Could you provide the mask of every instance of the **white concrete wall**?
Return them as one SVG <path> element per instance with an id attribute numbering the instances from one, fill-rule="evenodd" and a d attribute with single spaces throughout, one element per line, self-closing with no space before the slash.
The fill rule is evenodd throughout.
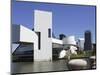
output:
<path id="1" fill-rule="evenodd" d="M 34 50 L 34 61 L 47 61 L 52 60 L 52 38 L 51 40 L 52 36 L 52 12 L 37 10 L 35 10 L 34 13 L 34 30 L 37 32 L 41 32 L 41 45 L 40 43 L 41 47 L 41 48 L 37 50 Z M 48 37 L 48 28 L 51 28 L 51 38 Z"/>
<path id="2" fill-rule="evenodd" d="M 35 33 L 31 30 L 21 25 L 20 26 L 20 41 L 23 42 L 27 42 L 31 43 L 29 42 L 33 43 L 34 39 L 35 37 L 36 39 L 36 33 Z"/>
<path id="3" fill-rule="evenodd" d="M 37 50 L 38 48 L 38 38 L 37 34 L 33 31 L 21 25 L 13 25 L 12 30 L 12 40 L 13 38 L 12 42 L 21 42 L 30 43 L 34 43 L 34 47 L 33 45 L 34 48 L 32 49 Z"/>
<path id="4" fill-rule="evenodd" d="M 38 49 L 38 38 L 37 34 L 33 31 L 25 27 L 21 26 L 20 27 L 20 40 L 21 42 L 34 43 L 33 46 L 34 44 L 33 49 L 34 51 Z"/>

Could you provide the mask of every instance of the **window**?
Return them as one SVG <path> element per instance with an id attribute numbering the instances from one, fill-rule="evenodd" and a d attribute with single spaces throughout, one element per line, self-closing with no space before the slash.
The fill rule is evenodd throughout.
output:
<path id="1" fill-rule="evenodd" d="M 39 32 L 37 32 L 38 38 L 38 48 L 40 51 L 41 45 L 41 33 Z"/>
<path id="2" fill-rule="evenodd" d="M 51 29 L 49 27 L 48 32 L 48 37 L 51 37 Z"/>

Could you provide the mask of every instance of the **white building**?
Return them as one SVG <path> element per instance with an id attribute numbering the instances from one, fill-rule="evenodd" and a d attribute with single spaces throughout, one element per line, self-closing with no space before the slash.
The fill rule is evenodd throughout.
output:
<path id="1" fill-rule="evenodd" d="M 84 38 L 79 38 L 78 41 L 79 50 L 84 50 Z"/>
<path id="2" fill-rule="evenodd" d="M 28 49 L 34 50 L 33 51 L 33 55 L 34 61 L 51 61 L 52 59 L 52 48 L 58 48 L 58 47 L 63 45 L 64 44 L 72 44 L 76 45 L 75 38 L 76 37 L 72 36 L 68 37 L 63 40 L 59 40 L 59 39 L 52 38 L 52 12 L 37 10 L 35 10 L 34 13 L 34 31 L 31 30 L 21 25 L 13 25 L 12 28 L 12 43 L 18 43 L 23 45 L 20 45 L 24 48 L 19 48 L 19 50 L 23 51 L 24 49 L 24 51 Z M 27 44 L 31 44 L 31 48 L 30 45 Z"/>
<path id="3" fill-rule="evenodd" d="M 45 61 L 52 60 L 52 41 L 57 42 L 53 40 L 55 39 L 52 39 L 52 12 L 37 10 L 35 10 L 34 13 L 34 31 L 31 30 L 21 25 L 13 25 L 12 30 L 12 36 L 13 34 L 12 42 L 15 43 L 33 43 L 33 48 L 34 52 L 33 56 L 34 54 L 34 61 Z M 21 50 L 25 50 L 26 49 L 25 47 Z M 59 42 L 58 40 L 57 43 Z"/>
<path id="4" fill-rule="evenodd" d="M 37 33 L 38 37 L 38 49 L 36 50 L 34 50 L 34 60 L 52 60 L 52 12 L 43 11 L 37 10 L 34 11 L 34 17 L 35 15 L 34 20 L 34 31 Z"/>

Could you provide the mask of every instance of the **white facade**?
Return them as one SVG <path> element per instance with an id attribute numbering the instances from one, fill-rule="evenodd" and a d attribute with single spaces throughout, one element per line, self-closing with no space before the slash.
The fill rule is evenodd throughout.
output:
<path id="1" fill-rule="evenodd" d="M 29 29 L 21 25 L 13 25 L 12 32 L 12 36 L 13 34 L 12 38 L 12 42 L 15 43 L 20 43 L 18 42 L 27 43 L 33 43 L 34 44 L 33 49 L 36 50 L 38 49 L 38 37 L 36 33 Z"/>
<path id="2" fill-rule="evenodd" d="M 43 11 L 37 10 L 35 10 L 34 13 L 34 31 L 38 33 L 39 34 L 38 38 L 41 38 L 37 40 L 41 42 L 38 42 L 38 49 L 36 50 L 34 50 L 34 60 L 37 61 L 45 61 L 52 60 L 52 12 Z"/>
<path id="3" fill-rule="evenodd" d="M 79 50 L 84 50 L 84 38 L 79 38 L 78 41 Z"/>
<path id="4" fill-rule="evenodd" d="M 14 42 L 22 42 L 31 43 L 35 42 L 36 39 L 38 42 L 37 38 L 38 40 L 38 35 L 37 37 L 36 33 L 29 29 L 21 25 L 13 25 L 12 32 L 13 37 L 12 40 Z M 31 36 L 31 37 L 30 38 L 30 36 Z"/>

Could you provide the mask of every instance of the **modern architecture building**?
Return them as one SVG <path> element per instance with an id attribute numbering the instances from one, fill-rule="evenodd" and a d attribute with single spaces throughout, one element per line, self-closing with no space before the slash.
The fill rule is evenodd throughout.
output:
<path id="1" fill-rule="evenodd" d="M 92 44 L 91 37 L 91 33 L 88 29 L 86 32 L 85 30 L 84 38 L 85 36 L 84 48 L 84 50 L 92 50 Z"/>
<path id="2" fill-rule="evenodd" d="M 76 45 L 75 36 L 71 36 L 61 39 L 63 40 L 57 39 L 52 37 L 52 12 L 47 11 L 35 10 L 34 13 L 34 30 L 31 30 L 21 25 L 12 25 L 12 43 L 15 43 L 20 45 L 15 49 L 20 52 L 21 52 L 23 51 L 28 52 L 27 50 L 31 50 L 33 54 L 33 60 L 36 61 L 51 61 L 53 59 L 52 55 L 53 57 L 52 53 L 53 55 L 53 49 L 62 48 L 63 44 L 67 45 L 71 44 L 69 45 Z M 13 52 L 15 52 L 14 50 Z"/>

